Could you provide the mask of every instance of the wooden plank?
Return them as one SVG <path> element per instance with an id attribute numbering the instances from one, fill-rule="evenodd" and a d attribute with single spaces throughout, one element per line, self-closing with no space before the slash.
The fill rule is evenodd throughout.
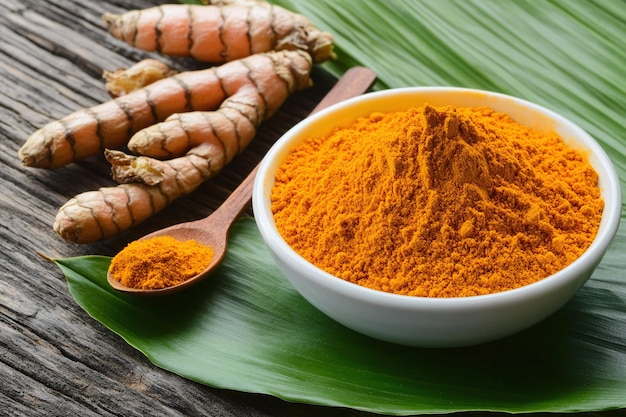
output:
<path id="1" fill-rule="evenodd" d="M 204 216 L 219 204 L 257 162 L 280 134 L 306 114 L 323 95 L 334 80 L 321 70 L 315 73 L 316 88 L 297 94 L 281 112 L 263 126 L 253 144 L 216 178 L 208 182 L 193 194 L 178 201 L 147 223 L 117 238 L 90 245 L 77 245 L 64 242 L 53 233 L 51 225 L 57 210 L 68 199 L 81 192 L 112 184 L 107 163 L 99 157 L 52 171 L 24 168 L 18 162 L 17 151 L 29 134 L 46 123 L 76 110 L 108 99 L 101 77 L 102 69 L 113 70 L 153 55 L 135 50 L 109 36 L 101 21 L 101 14 L 156 5 L 157 1 L 114 0 L 95 2 L 71 0 L 42 1 L 36 0 L 1 0 L 0 5 L 0 113 L 0 229 L 0 415 L 23 416 L 144 416 L 148 415 L 223 416 L 313 416 L 321 413 L 318 407 L 290 404 L 268 397 L 213 389 L 184 379 L 153 366 L 142 355 L 90 317 L 73 302 L 61 272 L 36 254 L 41 252 L 53 257 L 92 254 L 113 255 L 129 241 L 159 227 Z M 188 61 L 162 58 L 178 69 L 196 68 L 199 64 Z M 324 415 L 347 415 L 344 411 L 325 409 Z"/>

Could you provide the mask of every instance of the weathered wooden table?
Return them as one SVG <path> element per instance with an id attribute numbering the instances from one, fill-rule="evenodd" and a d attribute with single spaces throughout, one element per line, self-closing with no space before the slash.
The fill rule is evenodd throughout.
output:
<path id="1" fill-rule="evenodd" d="M 141 354 L 82 310 L 72 299 L 61 271 L 36 253 L 42 253 L 53 258 L 92 254 L 113 255 L 130 241 L 151 231 L 171 224 L 203 217 L 219 205 L 256 164 L 279 135 L 307 114 L 336 80 L 320 68 L 314 71 L 315 88 L 295 94 L 283 109 L 263 126 L 253 143 L 217 177 L 207 182 L 190 196 L 179 200 L 144 224 L 120 236 L 97 244 L 82 245 L 66 243 L 52 231 L 52 222 L 59 207 L 76 194 L 112 184 L 109 165 L 101 156 L 52 171 L 21 167 L 16 153 L 29 134 L 48 122 L 109 99 L 104 87 L 102 72 L 128 66 L 151 55 L 132 48 L 114 39 L 106 32 L 101 16 L 105 13 L 154 6 L 157 0 L 114 0 L 96 1 L 74 0 L 0 0 L 0 387 L 0 415 L 15 416 L 298 416 L 365 416 L 369 414 L 346 410 L 287 403 L 272 397 L 219 390 L 195 383 L 154 366 Z M 199 67 L 197 63 L 160 57 L 179 70 Z M 619 411 L 599 415 L 619 415 Z"/>
<path id="2" fill-rule="evenodd" d="M 0 415 L 94 416 L 99 415 L 139 416 L 157 415 L 214 416 L 314 416 L 323 411 L 318 407 L 290 404 L 269 397 L 229 392 L 200 385 L 155 367 L 141 354 L 89 316 L 73 301 L 61 271 L 36 254 L 60 257 L 94 254 L 113 255 L 131 240 L 157 228 L 205 216 L 218 205 L 259 160 L 279 134 L 306 115 L 334 82 L 334 78 L 318 68 L 314 74 L 315 87 L 295 95 L 280 113 L 266 123 L 251 146 L 217 177 L 209 181 L 192 195 L 179 200 L 155 217 L 128 233 L 101 243 L 86 245 L 70 244 L 57 237 L 52 228 L 53 219 L 59 207 L 75 194 L 112 184 L 108 163 L 100 156 L 53 171 L 21 167 L 16 152 L 30 133 L 48 122 L 109 99 L 104 87 L 102 71 L 125 67 L 150 55 L 133 49 L 112 38 L 105 30 L 101 17 L 104 12 L 117 12 L 156 5 L 156 0 L 115 0 L 92 2 L 76 0 L 1 0 L 0 5 L 0 123 L 0 276 Z M 182 60 L 168 60 L 177 69 L 193 69 L 196 64 Z M 346 415 L 345 410 L 323 409 L 324 415 Z"/>

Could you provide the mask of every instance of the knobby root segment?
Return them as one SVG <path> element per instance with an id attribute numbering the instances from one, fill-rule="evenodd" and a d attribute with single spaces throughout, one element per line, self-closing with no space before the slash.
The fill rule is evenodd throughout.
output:
<path id="1" fill-rule="evenodd" d="M 173 56 L 189 56 L 201 61 L 215 63 L 227 62 L 254 54 L 276 50 L 303 50 L 310 54 L 315 63 L 319 63 L 336 58 L 333 49 L 333 36 L 314 27 L 308 19 L 301 15 L 263 1 L 216 1 L 214 5 L 200 5 L 168 4 L 140 10 L 133 10 L 117 15 L 108 13 L 103 16 L 108 31 L 114 36 L 137 48 Z"/>
<path id="2" fill-rule="evenodd" d="M 275 74 L 284 80 L 280 85 L 288 82 L 309 85 L 310 57 L 303 52 L 293 51 L 283 51 L 255 55 L 208 69 L 180 73 L 155 82 L 145 87 L 93 107 L 75 112 L 59 120 L 51 122 L 32 134 L 17 153 L 24 166 L 40 168 L 55 168 L 99 154 L 105 149 L 115 149 L 126 145 L 132 135 L 177 113 L 216 110 L 225 99 L 229 98 L 230 107 L 237 107 L 233 96 L 240 90 L 251 89 L 256 87 L 270 89 L 264 81 L 267 74 Z M 259 94 L 266 94 L 269 101 L 274 96 L 261 90 Z M 158 125 L 150 131 L 159 130 Z M 265 103 L 261 103 L 259 107 L 265 107 Z M 288 73 L 295 71 L 294 76 Z"/>
<path id="3" fill-rule="evenodd" d="M 177 72 L 171 69 L 167 64 L 155 59 L 145 59 L 127 68 L 121 68 L 113 72 L 107 71 L 102 72 L 106 83 L 106 89 L 111 97 L 116 98 L 142 88 L 159 80 L 175 75 Z"/>
<path id="4" fill-rule="evenodd" d="M 192 73 L 185 78 L 189 85 L 193 85 L 181 99 L 193 109 L 201 108 L 196 102 L 204 100 L 213 93 L 212 104 L 218 97 L 221 104 L 209 106 L 216 109 L 209 111 L 193 111 L 186 113 L 176 113 L 163 122 L 140 131 L 127 143 L 130 150 L 141 155 L 129 155 L 113 149 L 106 149 L 105 155 L 111 164 L 114 178 L 122 184 L 80 194 L 61 207 L 54 222 L 54 230 L 66 240 L 78 243 L 88 243 L 108 238 L 142 222 L 181 196 L 188 194 L 217 173 L 250 143 L 261 123 L 276 112 L 291 93 L 311 86 L 312 58 L 304 51 L 282 51 L 254 55 L 210 70 Z M 138 90 L 139 94 L 173 78 L 180 80 L 183 73 Z M 117 100 L 137 94 L 131 93 Z M 179 83 L 169 83 L 170 88 Z M 152 100 L 161 99 L 156 94 Z"/>

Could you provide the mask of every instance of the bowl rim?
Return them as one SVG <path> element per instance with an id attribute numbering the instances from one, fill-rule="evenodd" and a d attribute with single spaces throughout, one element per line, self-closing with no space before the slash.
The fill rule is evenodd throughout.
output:
<path id="1" fill-rule="evenodd" d="M 456 307 L 461 308 L 489 304 L 508 304 L 513 298 L 517 301 L 534 297 L 566 285 L 576 277 L 578 269 L 591 265 L 597 265 L 617 232 L 621 216 L 622 197 L 618 175 L 609 157 L 597 141 L 575 123 L 561 115 L 545 107 L 520 98 L 496 92 L 469 88 L 442 86 L 428 86 L 426 87 L 402 87 L 367 93 L 333 105 L 297 123 L 279 138 L 261 161 L 253 188 L 253 211 L 257 225 L 266 244 L 273 253 L 280 253 L 296 268 L 319 285 L 346 296 L 372 301 L 378 304 L 403 308 L 418 308 L 423 307 L 448 309 Z M 471 94 L 479 93 L 490 97 L 512 100 L 519 105 L 542 113 L 575 133 L 576 141 L 581 143 L 598 162 L 592 165 L 603 182 L 601 189 L 604 206 L 598 233 L 588 248 L 574 261 L 561 270 L 536 282 L 520 287 L 500 292 L 473 296 L 441 298 L 405 295 L 386 292 L 369 288 L 344 280 L 325 271 L 305 259 L 289 246 L 275 227 L 273 215 L 269 206 L 269 194 L 266 190 L 271 188 L 274 183 L 273 174 L 293 145 L 300 131 L 321 120 L 340 109 L 345 109 L 366 102 L 371 102 L 397 95 L 432 93 L 437 92 Z M 604 174 L 598 169 L 598 165 L 603 166 Z"/>

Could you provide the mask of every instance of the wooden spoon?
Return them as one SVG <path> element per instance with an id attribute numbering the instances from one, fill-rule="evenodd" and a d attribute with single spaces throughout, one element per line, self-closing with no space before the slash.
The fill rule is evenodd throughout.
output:
<path id="1" fill-rule="evenodd" d="M 118 291 L 140 295 L 154 295 L 170 293 L 189 287 L 210 275 L 222 262 L 225 256 L 227 248 L 227 239 L 231 227 L 238 218 L 249 208 L 252 197 L 253 184 L 258 168 L 258 164 L 236 189 L 231 194 L 218 209 L 206 218 L 194 221 L 177 224 L 151 233 L 141 238 L 141 240 L 159 236 L 170 236 L 182 241 L 193 239 L 202 244 L 210 246 L 215 253 L 210 264 L 200 273 L 179 284 L 161 289 L 138 289 L 127 287 L 107 274 L 108 283 Z M 368 68 L 362 67 L 353 67 L 346 72 L 312 111 L 312 114 L 341 101 L 362 94 L 368 90 L 376 79 L 376 74 Z"/>

